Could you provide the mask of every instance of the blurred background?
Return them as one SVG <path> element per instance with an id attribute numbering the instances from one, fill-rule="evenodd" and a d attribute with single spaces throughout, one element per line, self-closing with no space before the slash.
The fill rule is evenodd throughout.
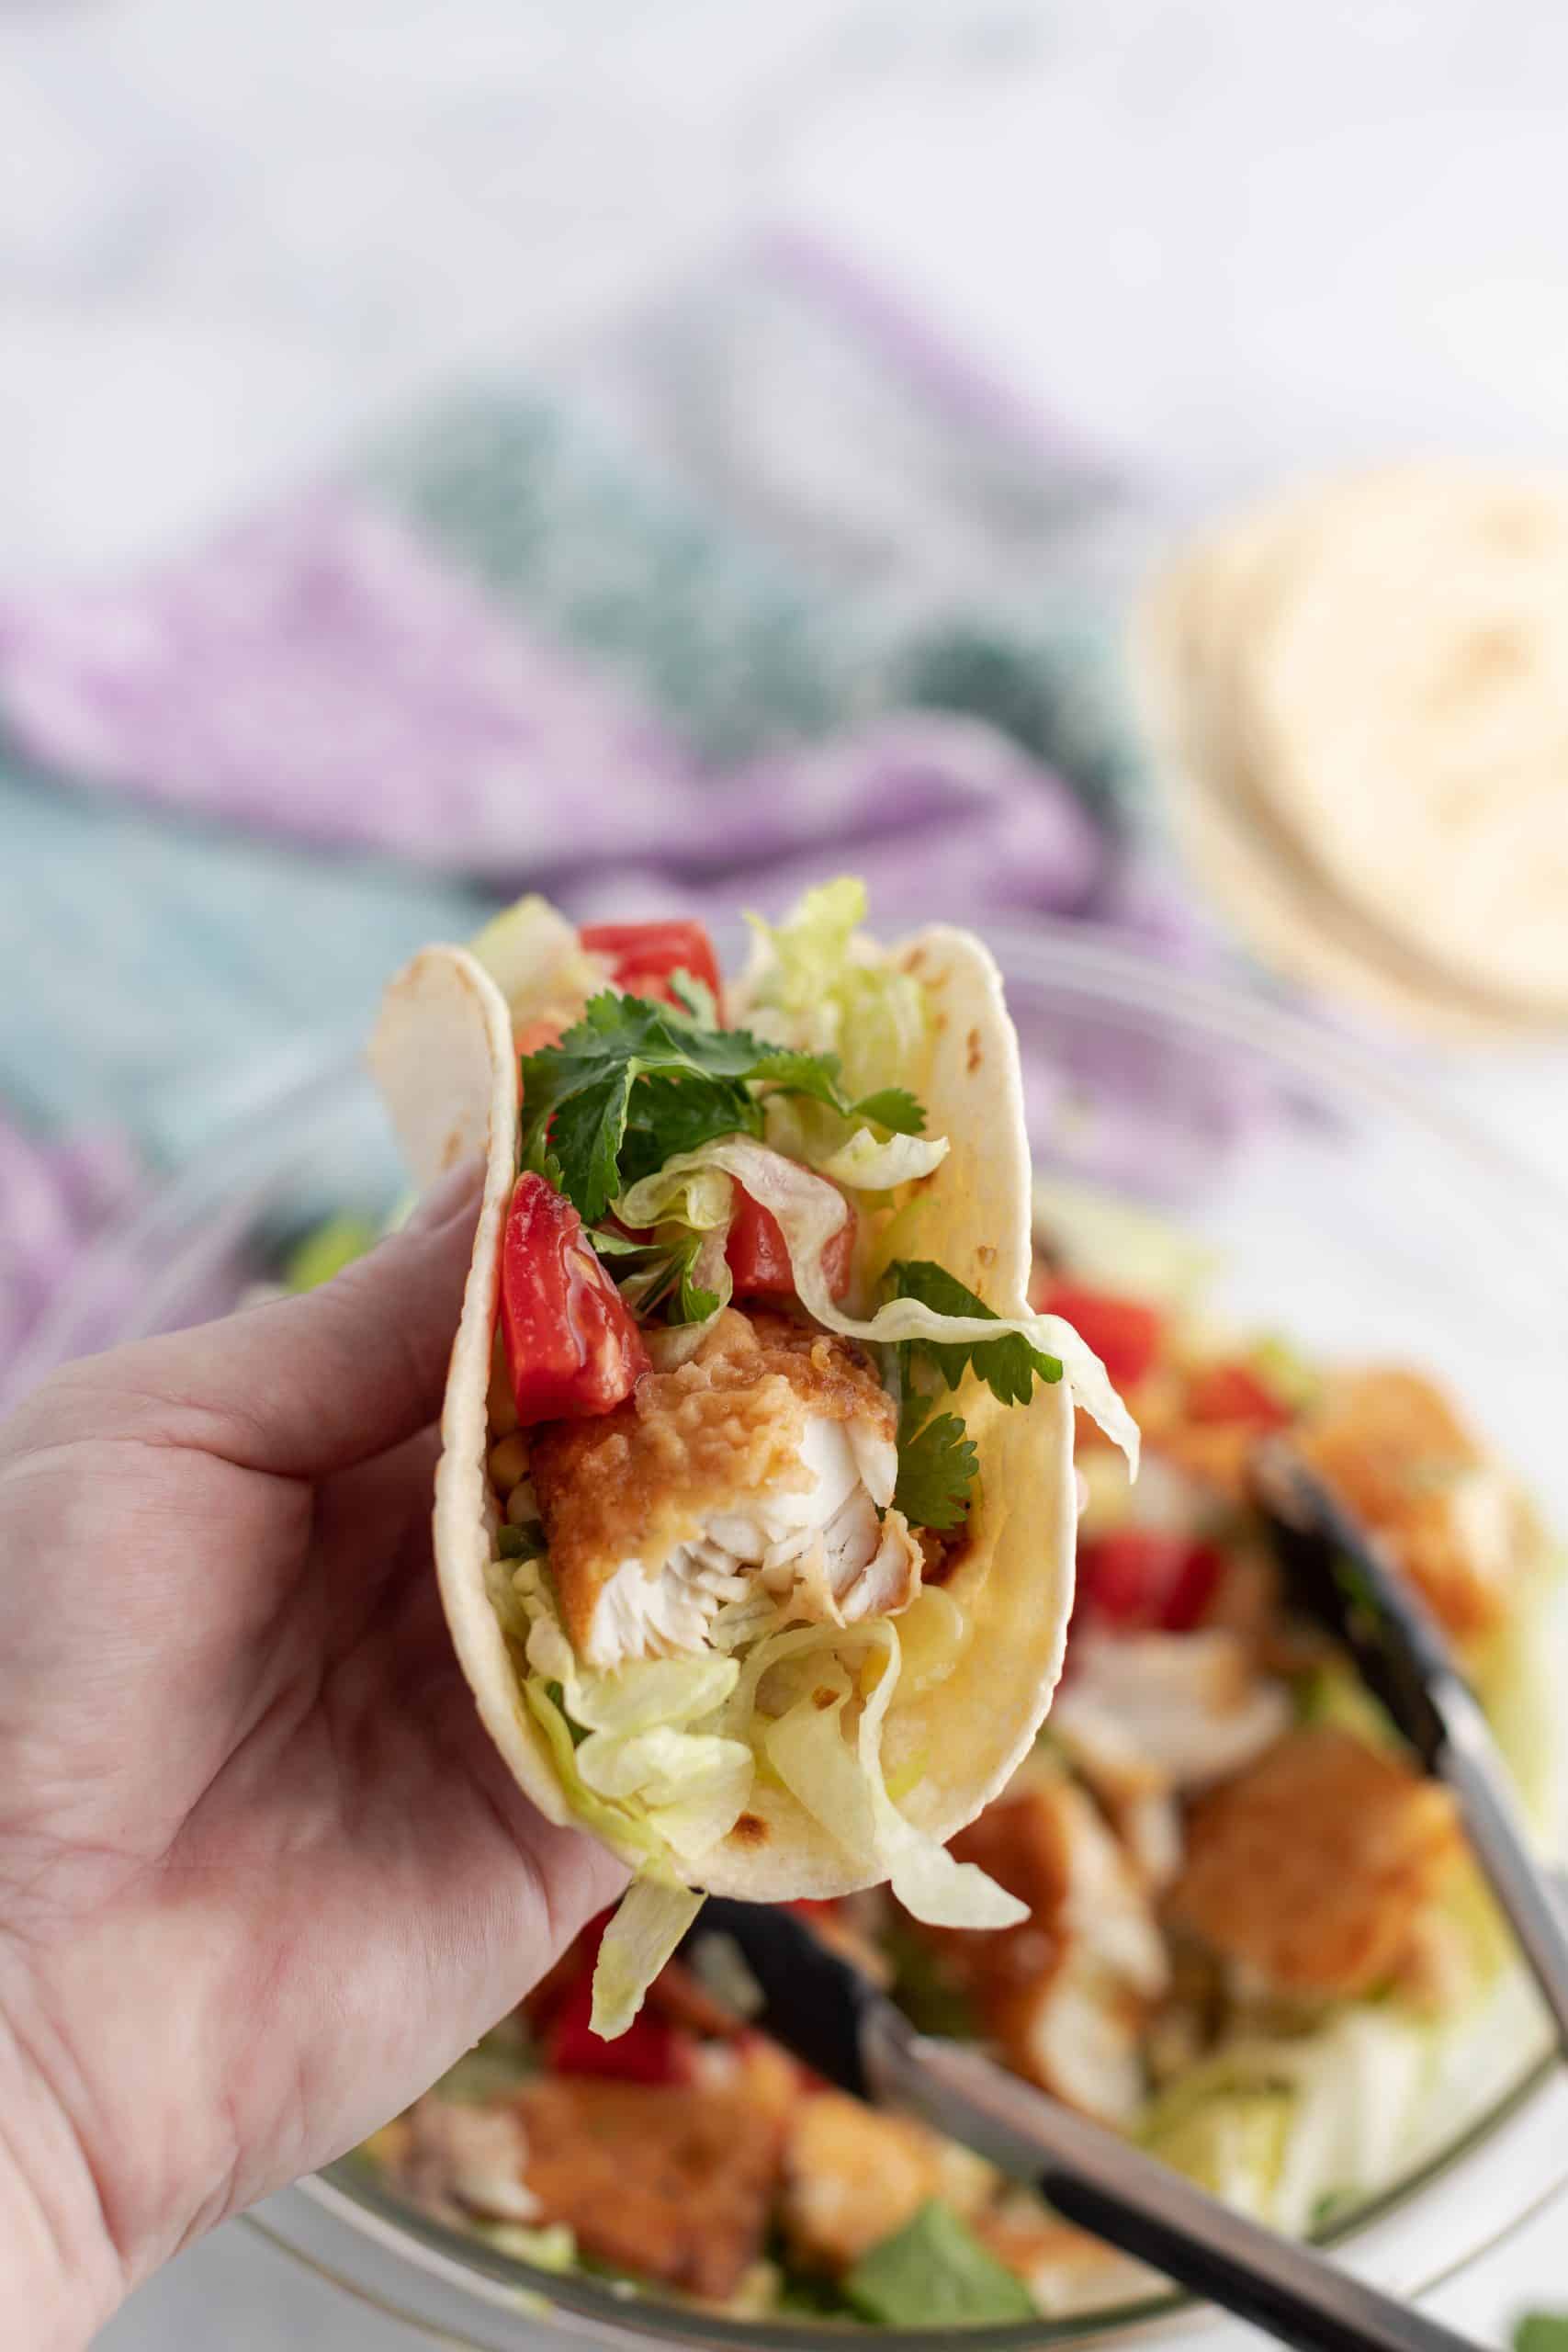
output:
<path id="1" fill-rule="evenodd" d="M 1551 1174 L 1568 1127 L 1568 498 L 1554 476 L 1568 446 L 1568 16 L 1510 0 L 1247 7 L 1239 0 L 803 0 L 771 13 L 705 0 L 0 0 L 0 1351 L 15 1354 L 101 1225 L 321 1049 L 361 1034 L 382 977 L 406 951 L 532 885 L 581 912 L 776 907 L 807 876 L 863 870 L 879 910 L 1103 925 L 1145 951 L 1289 1001 L 1464 1105 Z M 103 2339 L 111 2346 L 382 2346 L 401 2338 L 228 2233 L 147 2291 Z M 1499 2256 L 1452 2315 L 1486 2327 L 1553 2281 L 1541 2236 Z"/>

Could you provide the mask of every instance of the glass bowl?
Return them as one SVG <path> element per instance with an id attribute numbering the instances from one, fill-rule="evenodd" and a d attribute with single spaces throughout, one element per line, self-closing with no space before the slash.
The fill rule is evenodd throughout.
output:
<path id="1" fill-rule="evenodd" d="M 1562 1443 L 1561 1333 L 1568 1303 L 1568 1211 L 1547 1185 L 1366 1054 L 1266 1003 L 1070 931 L 1040 926 L 991 932 L 1021 1034 L 1036 1167 L 1046 1179 L 1111 1189 L 1175 1220 L 1213 1254 L 1216 1312 L 1288 1334 L 1329 1357 L 1399 1356 L 1447 1379 L 1520 1469 L 1554 1528 L 1568 1526 L 1568 1449 Z M 379 1216 L 397 1199 L 400 1172 L 352 1040 L 341 1039 L 303 1065 L 258 1076 L 248 1111 L 93 1250 L 11 1372 L 17 1389 L 66 1355 L 220 1312 L 276 1264 L 290 1240 L 340 1207 Z M 858 2331 L 829 2322 L 726 2319 L 620 2291 L 605 2281 L 539 2272 L 412 2211 L 349 2161 L 270 2200 L 251 2220 L 275 2241 L 382 2308 L 457 2344 L 508 2352 L 559 2341 L 809 2348 Z M 1448 2278 L 1568 2180 L 1568 2077 L 1551 2063 L 1545 2026 L 1521 1985 L 1512 2024 L 1470 2046 L 1439 2134 L 1399 2182 L 1326 2233 L 1341 2261 L 1406 2295 Z M 1199 2325 L 1195 2310 L 1168 2296 L 1070 2319 L 973 2330 L 965 2339 L 997 2350 Z M 885 2346 L 930 2346 L 931 2335 L 885 2329 Z"/>

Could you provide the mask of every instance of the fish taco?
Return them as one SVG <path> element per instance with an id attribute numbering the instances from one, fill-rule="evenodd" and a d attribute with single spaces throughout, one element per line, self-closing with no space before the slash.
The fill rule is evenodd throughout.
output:
<path id="1" fill-rule="evenodd" d="M 847 879 L 811 892 L 783 926 L 756 924 L 749 966 L 727 986 L 701 926 L 687 922 L 575 928 L 539 899 L 524 899 L 465 947 L 426 948 L 388 988 L 370 1060 L 417 1183 L 475 1154 L 486 1175 L 444 1410 L 434 1534 L 445 1612 L 484 1722 L 519 1781 L 549 1818 L 587 1827 L 632 1866 L 635 1883 L 600 1950 L 594 2024 L 618 2032 L 708 1891 L 762 1900 L 833 1897 L 886 1880 L 913 1916 L 953 1928 L 1010 1925 L 1020 1905 L 944 1845 L 1003 1785 L 1036 1736 L 1058 1675 L 1073 1590 L 1075 1403 L 1134 1453 L 1136 1431 L 1099 1363 L 1068 1322 L 1031 1308 L 1031 1175 L 1016 1042 L 993 960 L 971 934 L 940 926 L 885 947 L 863 933 L 863 891 Z"/>

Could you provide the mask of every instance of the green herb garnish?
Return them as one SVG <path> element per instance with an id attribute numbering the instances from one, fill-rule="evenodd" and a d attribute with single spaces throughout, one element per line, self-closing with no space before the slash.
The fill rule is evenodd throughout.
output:
<path id="1" fill-rule="evenodd" d="M 977 1474 L 977 1452 L 960 1417 L 945 1412 L 929 1419 L 930 1400 L 914 1392 L 908 1392 L 900 1416 L 897 1478 L 893 1504 L 912 1526 L 945 1531 L 959 1525 L 968 1513 Z"/>
<path id="2" fill-rule="evenodd" d="M 955 1388 L 971 1368 L 1004 1406 L 1029 1401 L 1036 1377 L 1050 1385 L 1062 1378 L 1062 1363 L 1033 1346 L 1021 1333 L 1008 1332 L 992 1341 L 942 1341 L 921 1339 L 902 1343 L 909 1357 L 933 1365 L 949 1388 Z M 998 1320 L 997 1313 L 943 1268 L 931 1261 L 897 1261 L 888 1270 L 889 1296 L 913 1298 L 940 1315 Z"/>
<path id="3" fill-rule="evenodd" d="M 596 1224 L 609 1204 L 636 1178 L 724 1133 L 762 1133 L 761 1105 L 752 1088 L 762 1086 L 819 1101 L 844 1116 L 864 1118 L 898 1132 L 920 1133 L 924 1115 L 915 1099 L 901 1089 L 884 1090 L 861 1102 L 847 1101 L 839 1083 L 838 1057 L 776 1046 L 748 1033 L 704 1027 L 699 1013 L 605 990 L 589 1002 L 581 1020 L 556 1043 L 523 1061 L 525 1166 L 544 1166 L 547 1148 L 556 1166 L 559 1186 L 589 1225 Z"/>

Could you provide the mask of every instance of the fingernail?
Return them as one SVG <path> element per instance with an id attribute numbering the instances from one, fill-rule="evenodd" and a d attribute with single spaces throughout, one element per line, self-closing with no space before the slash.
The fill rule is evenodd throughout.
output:
<path id="1" fill-rule="evenodd" d="M 446 1172 L 419 1202 L 407 1221 L 404 1230 L 412 1232 L 430 1232 L 453 1221 L 461 1214 L 470 1214 L 481 1184 L 480 1162 L 469 1159 Z"/>

